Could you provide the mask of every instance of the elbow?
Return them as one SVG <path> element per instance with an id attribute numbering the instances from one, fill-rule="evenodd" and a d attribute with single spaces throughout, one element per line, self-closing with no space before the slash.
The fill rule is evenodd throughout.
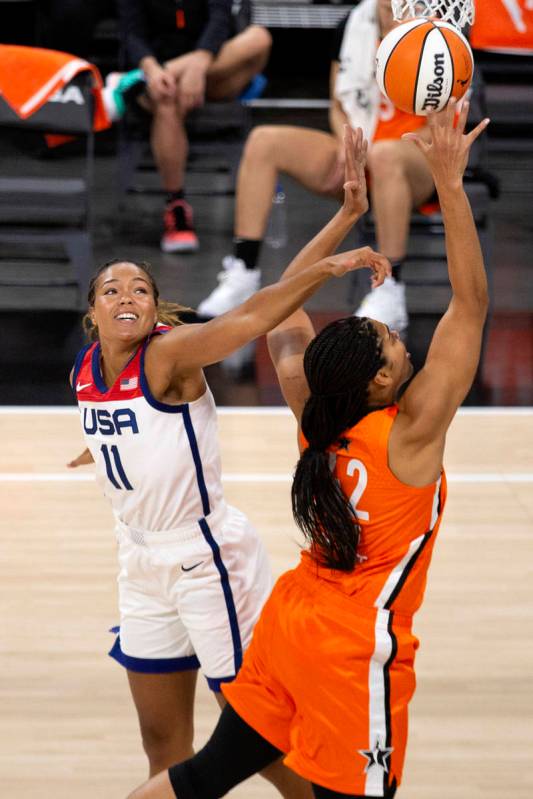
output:
<path id="1" fill-rule="evenodd" d="M 489 305 L 489 296 L 486 287 L 475 291 L 471 291 L 465 296 L 455 293 L 450 304 L 450 308 L 454 308 L 459 313 L 461 318 L 466 319 L 476 320 L 482 325 L 485 321 L 488 313 Z"/>
<path id="2" fill-rule="evenodd" d="M 470 298 L 467 306 L 465 306 L 465 310 L 470 318 L 474 318 L 478 320 L 480 324 L 484 324 L 488 313 L 489 305 L 489 300 L 488 293 L 481 292 Z"/>
<path id="3" fill-rule="evenodd" d="M 486 319 L 488 312 L 490 303 L 488 291 L 487 286 L 485 286 L 483 291 L 479 293 L 476 299 L 477 303 L 478 312 L 481 318 L 484 320 Z"/>

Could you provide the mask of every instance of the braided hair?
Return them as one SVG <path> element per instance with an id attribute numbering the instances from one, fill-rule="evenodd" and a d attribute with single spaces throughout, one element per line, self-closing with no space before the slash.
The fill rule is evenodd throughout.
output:
<path id="1" fill-rule="evenodd" d="M 173 327 L 182 323 L 178 315 L 184 311 L 189 311 L 190 309 L 184 306 L 159 299 L 159 290 L 154 277 L 152 273 L 150 263 L 143 261 L 135 261 L 115 258 L 108 261 L 101 265 L 96 271 L 90 280 L 87 301 L 90 309 L 94 306 L 96 291 L 96 285 L 99 277 L 107 268 L 120 263 L 130 263 L 142 270 L 147 278 L 152 289 L 157 310 L 157 318 L 160 323 Z M 89 341 L 94 341 L 98 340 L 98 327 L 93 323 L 88 311 L 82 319 L 82 325 L 85 333 Z"/>
<path id="2" fill-rule="evenodd" d="M 340 571 L 351 571 L 355 568 L 359 531 L 355 512 L 331 471 L 327 449 L 339 439 L 341 433 L 357 424 L 370 410 L 368 403 L 368 384 L 385 363 L 378 334 L 369 319 L 351 316 L 331 323 L 308 345 L 304 357 L 304 369 L 311 393 L 304 407 L 301 424 L 302 431 L 308 443 L 297 464 L 292 485 L 292 505 L 294 518 L 307 540 L 317 549 L 323 564 Z"/>

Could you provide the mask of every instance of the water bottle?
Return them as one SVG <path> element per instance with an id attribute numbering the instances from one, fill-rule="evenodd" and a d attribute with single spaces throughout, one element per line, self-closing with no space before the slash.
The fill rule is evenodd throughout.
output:
<path id="1" fill-rule="evenodd" d="M 287 220 L 286 197 L 282 185 L 278 182 L 273 196 L 271 213 L 265 239 L 266 244 L 274 249 L 285 247 L 288 241 L 287 226 Z"/>

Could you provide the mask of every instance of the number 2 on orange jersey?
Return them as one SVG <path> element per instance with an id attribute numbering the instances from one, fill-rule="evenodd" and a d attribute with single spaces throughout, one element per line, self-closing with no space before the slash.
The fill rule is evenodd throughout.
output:
<path id="1" fill-rule="evenodd" d="M 362 496 L 366 488 L 368 480 L 368 474 L 365 466 L 359 459 L 352 459 L 348 462 L 347 469 L 347 476 L 352 477 L 356 471 L 359 476 L 357 484 L 351 495 L 349 500 L 359 520 L 365 521 L 369 521 L 369 513 L 358 508 L 358 503 Z"/>

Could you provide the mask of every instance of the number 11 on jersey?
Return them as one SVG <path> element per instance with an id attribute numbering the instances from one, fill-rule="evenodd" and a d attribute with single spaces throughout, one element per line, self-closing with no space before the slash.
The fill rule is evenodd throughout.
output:
<path id="1" fill-rule="evenodd" d="M 128 480 L 123 467 L 117 445 L 109 447 L 105 444 L 100 447 L 105 463 L 107 475 L 110 481 L 115 488 L 120 490 L 124 489 L 133 491 L 133 487 Z M 111 458 L 114 460 L 112 465 Z"/>

